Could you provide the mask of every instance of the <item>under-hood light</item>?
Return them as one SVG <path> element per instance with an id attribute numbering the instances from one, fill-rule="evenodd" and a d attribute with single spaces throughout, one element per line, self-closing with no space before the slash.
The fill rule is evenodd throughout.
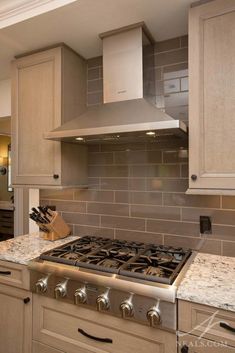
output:
<path id="1" fill-rule="evenodd" d="M 147 134 L 146 135 L 150 136 L 154 136 L 157 134 L 153 131 L 149 131 L 145 133 Z"/>

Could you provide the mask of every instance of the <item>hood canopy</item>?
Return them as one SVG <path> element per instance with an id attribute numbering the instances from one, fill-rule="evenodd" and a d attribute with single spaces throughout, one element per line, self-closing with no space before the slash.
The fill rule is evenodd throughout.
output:
<path id="1" fill-rule="evenodd" d="M 46 134 L 44 138 L 53 140 L 83 143 L 114 142 L 130 142 L 143 141 L 155 138 L 161 135 L 167 136 L 169 135 L 186 136 L 187 132 L 187 126 L 181 121 L 174 119 L 161 110 L 153 103 L 155 98 L 154 55 L 149 55 L 149 51 L 144 50 L 144 44 L 151 48 L 153 40 L 144 23 L 142 22 L 117 30 L 108 32 L 100 35 L 103 41 L 103 74 L 104 104 L 92 108 L 88 108 L 85 112 L 76 118 L 67 122 L 58 128 Z M 147 51 L 147 57 L 144 55 Z"/>

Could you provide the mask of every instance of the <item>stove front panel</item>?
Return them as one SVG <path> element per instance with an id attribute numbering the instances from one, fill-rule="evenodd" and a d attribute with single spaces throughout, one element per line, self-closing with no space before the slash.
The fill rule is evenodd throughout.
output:
<path id="1" fill-rule="evenodd" d="M 105 314 L 112 315 L 122 318 L 120 307 L 121 303 L 131 298 L 131 300 L 133 307 L 133 316 L 124 318 L 127 320 L 138 322 L 145 325 L 149 325 L 147 318 L 147 314 L 148 310 L 157 305 L 161 314 L 161 323 L 156 328 L 164 328 L 175 331 L 176 329 L 176 304 L 164 301 L 159 301 L 158 298 L 151 298 L 131 293 L 131 281 L 128 286 L 128 283 L 126 292 L 110 288 L 108 290 L 109 308 L 106 310 L 100 310 Z M 40 294 L 47 297 L 50 297 L 59 302 L 67 302 L 76 305 L 80 305 L 97 311 L 97 298 L 104 293 L 107 292 L 107 287 L 103 287 L 96 284 L 80 282 L 76 280 L 67 279 L 66 294 L 64 297 L 55 298 L 55 289 L 58 284 L 64 282 L 66 278 L 51 275 L 48 279 L 46 292 Z M 84 287 L 85 284 L 87 298 L 85 304 L 75 304 L 75 295 L 76 290 Z M 41 278 L 45 278 L 46 275 L 35 271 L 31 271 L 31 289 L 34 293 L 38 293 L 35 285 Z"/>

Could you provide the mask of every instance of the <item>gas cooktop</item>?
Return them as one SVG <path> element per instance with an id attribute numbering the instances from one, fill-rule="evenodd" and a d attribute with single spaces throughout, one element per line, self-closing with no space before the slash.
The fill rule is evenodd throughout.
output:
<path id="1" fill-rule="evenodd" d="M 107 272 L 138 279 L 168 284 L 172 284 L 187 260 L 191 254 L 191 250 L 161 245 L 148 244 L 137 242 L 133 242 L 122 240 L 112 240 L 107 238 L 91 236 L 85 236 L 67 244 L 44 253 L 40 257 L 40 259 L 94 270 L 103 272 Z"/>

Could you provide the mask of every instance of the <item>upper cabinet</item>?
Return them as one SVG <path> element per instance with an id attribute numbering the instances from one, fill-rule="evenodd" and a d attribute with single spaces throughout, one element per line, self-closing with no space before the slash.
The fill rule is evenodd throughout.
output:
<path id="1" fill-rule="evenodd" d="M 190 137 L 189 146 L 189 188 L 188 193 L 199 194 L 235 194 L 235 44 L 235 0 L 216 0 L 191 9 L 189 17 L 189 100 L 189 131 Z"/>
<path id="2" fill-rule="evenodd" d="M 86 146 L 44 140 L 44 134 L 58 127 L 63 123 L 80 115 L 86 108 L 86 61 L 65 45 L 53 48 L 17 58 L 12 64 L 12 183 L 14 187 L 20 186 L 43 187 L 57 187 L 83 185 L 87 183 L 87 165 L 86 161 L 87 155 Z"/>

